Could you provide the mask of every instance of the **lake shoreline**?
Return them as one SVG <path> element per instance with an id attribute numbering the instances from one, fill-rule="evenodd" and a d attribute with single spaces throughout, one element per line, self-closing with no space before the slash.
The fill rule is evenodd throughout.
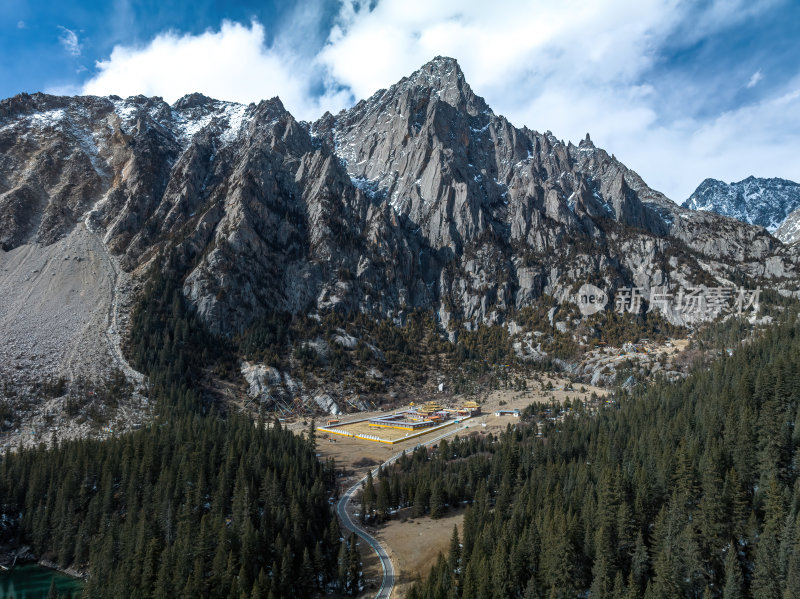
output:
<path id="1" fill-rule="evenodd" d="M 81 595 L 84 584 L 83 578 L 77 578 L 60 570 L 41 565 L 37 561 L 19 563 L 11 570 L 0 572 L 0 596 L 10 596 L 25 597 L 29 599 L 45 599 L 51 586 L 55 582 L 56 589 L 59 595 L 77 597 Z"/>
<path id="2" fill-rule="evenodd" d="M 76 568 L 69 567 L 69 568 L 60 568 L 57 563 L 48 560 L 42 559 L 36 562 L 36 564 L 42 567 L 59 572 L 67 576 L 84 581 L 88 580 L 88 570 L 80 570 Z"/>

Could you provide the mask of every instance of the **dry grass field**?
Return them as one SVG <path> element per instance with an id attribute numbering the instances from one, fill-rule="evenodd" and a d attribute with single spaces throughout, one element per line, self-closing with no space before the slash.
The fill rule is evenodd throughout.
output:
<path id="1" fill-rule="evenodd" d="M 457 525 L 460 535 L 463 521 L 463 509 L 449 511 L 444 517 L 435 520 L 427 517 L 411 519 L 405 522 L 402 521 L 410 509 L 399 511 L 397 518 L 378 528 L 376 536 L 389 550 L 390 556 L 395 564 L 397 572 L 396 597 L 404 597 L 415 580 L 426 576 L 440 553 L 447 553 L 452 533 L 453 527 Z"/>

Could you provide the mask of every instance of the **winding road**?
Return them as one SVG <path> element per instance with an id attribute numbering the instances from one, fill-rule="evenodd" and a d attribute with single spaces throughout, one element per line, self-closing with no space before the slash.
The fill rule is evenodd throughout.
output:
<path id="1" fill-rule="evenodd" d="M 364 476 L 348 489 L 341 497 L 337 505 L 336 511 L 345 528 L 356 534 L 368 544 L 375 552 L 381 564 L 383 575 L 381 585 L 374 599 L 389 599 L 395 584 L 395 569 L 384 545 L 355 522 L 347 509 L 349 502 L 368 477 Z M 455 426 L 446 432 L 417 445 L 429 446 L 444 438 L 454 434 L 466 428 L 463 424 L 460 428 Z M 403 452 L 399 452 L 383 462 L 383 467 L 399 459 Z M 372 471 L 373 478 L 377 477 L 378 467 Z"/>

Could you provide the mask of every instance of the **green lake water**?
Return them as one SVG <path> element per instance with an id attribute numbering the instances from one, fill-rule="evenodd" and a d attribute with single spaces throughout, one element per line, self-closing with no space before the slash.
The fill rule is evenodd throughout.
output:
<path id="1" fill-rule="evenodd" d="M 65 575 L 59 572 L 33 564 L 19 566 L 9 572 L 0 571 L 0 599 L 46 599 L 53 579 L 55 579 L 57 591 L 64 597 L 71 591 L 73 599 L 78 599 L 82 588 L 82 581 Z"/>

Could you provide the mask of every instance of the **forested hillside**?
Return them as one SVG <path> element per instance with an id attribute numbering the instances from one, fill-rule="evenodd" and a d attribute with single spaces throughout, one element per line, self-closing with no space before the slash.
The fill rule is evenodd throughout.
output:
<path id="1" fill-rule="evenodd" d="M 800 326 L 795 315 L 754 342 L 675 385 L 656 385 L 590 415 L 576 405 L 563 420 L 549 420 L 535 409 L 529 410 L 524 421 L 498 438 L 475 437 L 444 443 L 431 455 L 423 448 L 379 475 L 367 506 L 379 517 L 393 506 L 414 504 L 416 512 L 437 515 L 460 500 L 469 500 L 459 540 L 454 538 L 451 552 L 433 567 L 429 577 L 411 592 L 412 599 L 461 597 L 473 599 L 513 597 L 538 598 L 589 596 L 615 599 L 691 597 L 781 599 L 800 598 L 800 484 L 798 480 L 800 433 L 796 428 L 800 400 Z M 546 422 L 541 437 L 535 420 Z"/>
<path id="2" fill-rule="evenodd" d="M 313 435 L 303 438 L 281 427 L 276 421 L 268 426 L 237 414 L 220 414 L 195 385 L 201 369 L 213 363 L 220 351 L 189 314 L 172 278 L 154 274 L 133 316 L 130 352 L 138 366 L 149 374 L 151 399 L 155 406 L 155 419 L 147 428 L 105 441 L 83 440 L 9 454 L 0 459 L 0 544 L 29 545 L 37 556 L 51 558 L 63 567 L 85 568 L 89 575 L 83 596 L 90 598 L 249 598 L 307 597 L 320 593 L 356 594 L 361 584 L 360 556 L 353 539 L 343 540 L 329 501 L 335 489 L 333 463 L 321 464 L 316 458 Z"/>
<path id="3" fill-rule="evenodd" d="M 309 442 L 278 426 L 263 431 L 244 418 L 217 419 L 185 416 L 109 441 L 78 441 L 47 450 L 24 451 L 0 461 L 0 494 L 3 514 L 22 517 L 3 530 L 3 536 L 31 545 L 36 555 L 50 555 L 62 566 L 88 564 L 89 575 L 84 596 L 94 598 L 111 597 L 308 597 L 313 591 L 347 584 L 347 561 L 353 556 L 343 555 L 343 577 L 339 575 L 340 530 L 328 502 L 333 467 L 320 465 Z"/>

